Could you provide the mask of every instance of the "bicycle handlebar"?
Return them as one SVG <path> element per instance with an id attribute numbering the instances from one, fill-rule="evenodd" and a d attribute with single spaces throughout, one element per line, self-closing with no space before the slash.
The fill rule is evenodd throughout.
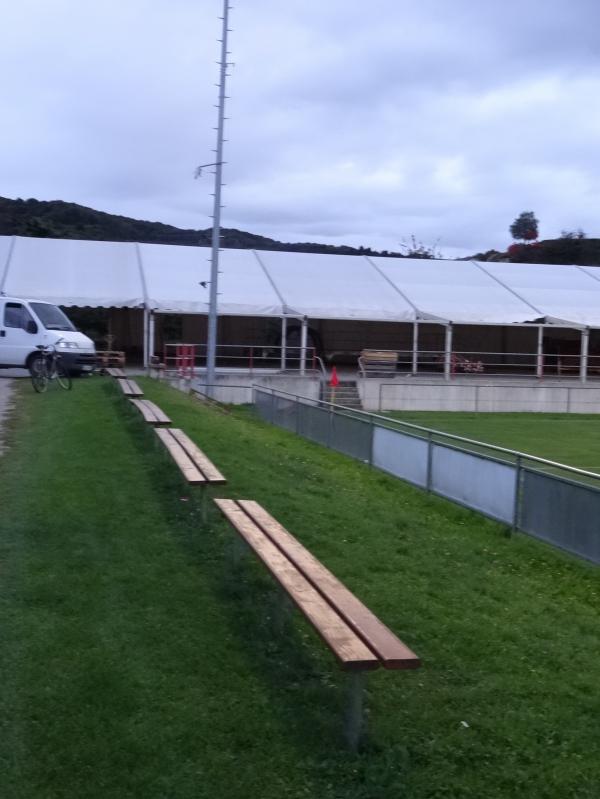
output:
<path id="1" fill-rule="evenodd" d="M 47 344 L 49 345 L 42 344 L 36 345 L 36 349 L 42 352 L 49 354 L 56 351 L 56 347 L 60 342 L 65 341 L 63 337 L 58 338 L 53 344 Z"/>

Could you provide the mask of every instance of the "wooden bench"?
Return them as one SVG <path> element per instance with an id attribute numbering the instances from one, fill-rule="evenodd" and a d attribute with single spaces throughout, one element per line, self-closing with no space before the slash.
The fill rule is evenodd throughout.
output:
<path id="1" fill-rule="evenodd" d="M 420 659 L 325 567 L 301 544 L 256 502 L 247 500 L 214 499 L 221 512 L 245 542 L 256 554 L 279 583 L 285 593 L 302 612 L 335 655 L 342 669 L 351 673 L 350 698 L 346 723 L 346 737 L 352 749 L 357 748 L 364 725 L 363 705 L 365 673 L 380 667 L 388 669 L 414 669 L 420 666 Z"/>
<path id="2" fill-rule="evenodd" d="M 125 396 L 128 397 L 138 398 L 143 397 L 143 392 L 136 382 L 133 380 L 125 378 L 119 378 L 115 381 Z"/>
<path id="3" fill-rule="evenodd" d="M 153 426 L 159 426 L 170 425 L 171 421 L 161 409 L 149 400 L 139 399 L 129 399 L 130 403 L 138 409 L 147 423 Z"/>
<path id="4" fill-rule="evenodd" d="M 107 368 L 106 373 L 111 377 L 119 379 L 126 378 L 127 376 L 124 371 L 120 368 Z"/>
<path id="5" fill-rule="evenodd" d="M 187 482 L 191 484 L 202 484 L 221 485 L 226 483 L 226 479 L 191 439 L 181 429 L 173 428 L 158 428 L 154 431 L 179 468 Z"/>
<path id="6" fill-rule="evenodd" d="M 97 350 L 96 353 L 98 366 L 105 368 L 110 367 L 120 367 L 125 366 L 126 359 L 125 352 L 108 350 Z"/>
<path id="7" fill-rule="evenodd" d="M 371 375 L 395 373 L 397 368 L 399 355 L 397 351 L 363 350 L 358 357 L 358 361 L 359 369 L 363 377 L 367 377 Z"/>
<path id="8" fill-rule="evenodd" d="M 202 521 L 206 523 L 208 514 L 207 499 L 207 489 L 212 486 L 226 484 L 226 479 L 217 468 L 191 439 L 181 429 L 160 427 L 155 429 L 156 435 L 179 469 L 185 481 L 191 486 L 199 485 L 203 489 L 201 497 L 201 505 Z"/>

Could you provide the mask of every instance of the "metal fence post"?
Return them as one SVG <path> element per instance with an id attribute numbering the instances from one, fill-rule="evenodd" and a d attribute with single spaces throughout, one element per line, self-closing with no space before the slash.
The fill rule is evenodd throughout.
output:
<path id="1" fill-rule="evenodd" d="M 519 529 L 519 519 L 521 495 L 521 472 L 522 460 L 520 455 L 517 455 L 516 464 L 515 487 L 515 494 L 513 514 L 513 523 L 510 532 L 513 533 Z"/>
<path id="2" fill-rule="evenodd" d="M 432 477 L 432 466 L 433 444 L 433 435 L 432 431 L 428 431 L 428 436 L 427 466 L 426 489 L 429 493 L 431 491 Z"/>

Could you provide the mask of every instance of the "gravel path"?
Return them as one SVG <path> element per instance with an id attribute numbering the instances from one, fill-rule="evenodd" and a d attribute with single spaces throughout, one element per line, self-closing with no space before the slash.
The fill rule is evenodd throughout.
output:
<path id="1" fill-rule="evenodd" d="M 0 457 L 5 450 L 3 438 L 3 422 L 12 408 L 13 390 L 14 379 L 10 377 L 5 376 L 5 374 L 0 374 Z M 23 374 L 20 370 L 17 374 Z M 14 370 L 10 370 L 11 375 Z"/>

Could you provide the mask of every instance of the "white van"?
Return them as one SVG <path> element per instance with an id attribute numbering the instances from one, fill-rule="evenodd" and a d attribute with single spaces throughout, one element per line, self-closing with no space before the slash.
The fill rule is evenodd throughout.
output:
<path id="1" fill-rule="evenodd" d="M 0 368 L 29 368 L 31 358 L 38 352 L 35 347 L 55 345 L 62 358 L 65 365 L 71 374 L 93 371 L 96 364 L 96 353 L 93 341 L 77 330 L 60 308 L 50 303 L 0 295 Z"/>

